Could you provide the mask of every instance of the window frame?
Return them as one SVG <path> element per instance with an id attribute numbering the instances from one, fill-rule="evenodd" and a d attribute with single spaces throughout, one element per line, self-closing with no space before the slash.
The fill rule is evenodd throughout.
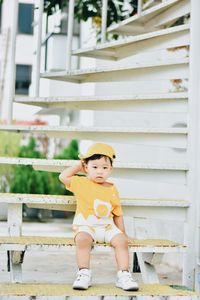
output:
<path id="1" fill-rule="evenodd" d="M 25 3 L 21 2 L 20 4 L 19 2 L 19 6 L 18 21 L 18 34 L 29 35 L 33 35 L 33 26 L 32 26 L 34 19 L 34 4 L 32 3 Z M 25 10 L 25 7 L 30 7 L 32 12 L 30 23 L 31 24 L 27 24 L 29 25 L 29 29 L 25 30 L 23 30 L 23 26 L 24 26 L 26 27 L 27 23 L 26 25 L 27 20 L 25 23 L 25 25 L 22 23 L 20 23 L 20 16 L 21 18 L 23 13 L 22 11 L 23 7 Z M 20 15 L 21 13 L 21 16 Z"/>

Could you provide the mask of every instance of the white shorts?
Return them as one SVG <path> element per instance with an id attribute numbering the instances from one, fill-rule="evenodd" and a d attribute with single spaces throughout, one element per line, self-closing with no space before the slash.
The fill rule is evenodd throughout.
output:
<path id="1" fill-rule="evenodd" d="M 123 232 L 114 224 L 109 224 L 107 225 L 98 225 L 94 226 L 84 225 L 73 225 L 74 235 L 74 239 L 79 232 L 87 232 L 93 238 L 94 242 L 99 243 L 110 243 L 111 239 L 115 236 Z"/>

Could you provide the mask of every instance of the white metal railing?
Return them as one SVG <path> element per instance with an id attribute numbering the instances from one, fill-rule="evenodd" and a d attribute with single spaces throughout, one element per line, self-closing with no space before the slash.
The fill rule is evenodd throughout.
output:
<path id="1" fill-rule="evenodd" d="M 39 96 L 40 82 L 40 73 L 41 59 L 41 55 L 42 37 L 42 22 L 44 7 L 44 0 L 39 0 L 38 12 L 37 21 L 37 31 L 36 48 L 37 48 L 36 53 L 35 73 L 34 76 L 35 76 L 34 80 L 35 84 L 35 87 L 34 96 L 37 97 Z"/>
<path id="2" fill-rule="evenodd" d="M 68 25 L 67 42 L 67 52 L 66 67 L 69 71 L 71 69 L 71 65 L 72 47 L 73 32 L 74 18 L 74 12 L 75 0 L 70 0 L 69 2 L 68 19 Z"/>
<path id="3" fill-rule="evenodd" d="M 13 1 L 13 18 L 11 18 L 11 44 L 10 49 L 11 49 L 9 69 L 11 76 L 9 81 L 9 85 L 8 87 L 9 93 L 7 101 L 8 109 L 8 122 L 11 122 L 12 118 L 12 111 L 13 101 L 15 90 L 15 64 L 16 42 L 17 27 L 18 11 L 18 0 Z M 41 50 L 42 42 L 42 22 L 44 6 L 44 0 L 38 0 L 38 16 L 36 24 L 37 26 L 36 59 L 35 64 L 35 70 L 33 78 L 34 84 L 34 94 L 36 97 L 39 96 L 40 80 Z M 67 47 L 66 60 L 66 69 L 69 70 L 71 69 L 72 45 L 73 34 L 74 16 L 74 12 L 75 0 L 69 0 L 68 21 Z M 103 44 L 106 40 L 107 20 L 108 0 L 102 0 L 102 13 L 101 36 L 101 41 Z M 148 1 L 144 7 L 143 2 L 145 0 L 138 0 L 138 5 L 137 12 L 139 17 L 143 10 L 143 9 L 150 5 L 150 1 Z M 154 1 L 155 3 L 159 0 L 151 0 L 151 5 Z"/>
<path id="4" fill-rule="evenodd" d="M 0 47 L 1 54 L 0 52 L 1 57 L 1 61 L 0 76 L 0 119 L 2 116 L 3 100 L 4 96 L 5 80 L 6 72 L 8 57 L 9 46 L 10 38 L 10 28 L 7 28 L 3 30 L 1 36 L 2 37 L 1 42 L 1 49 Z"/>
<path id="5" fill-rule="evenodd" d="M 14 97 L 15 93 L 15 89 L 16 69 L 15 65 L 16 45 L 17 26 L 18 18 L 18 6 L 19 8 L 18 0 L 12 1 L 13 3 L 12 10 L 12 14 L 13 14 L 10 19 L 10 26 L 11 30 L 10 31 L 11 35 L 10 44 L 10 61 L 8 65 L 9 76 L 8 85 L 8 91 L 7 104 L 8 110 L 7 119 L 8 123 L 12 122 L 13 102 Z"/>
<path id="6" fill-rule="evenodd" d="M 101 20 L 102 18 L 101 27 L 101 41 L 103 44 L 106 40 L 107 23 L 107 16 L 108 4 L 108 0 L 102 0 L 102 16 Z"/>
<path id="7" fill-rule="evenodd" d="M 189 87 L 188 116 L 188 122 L 190 125 L 190 129 L 188 135 L 188 153 L 190 160 L 190 165 L 188 173 L 188 181 L 187 185 L 189 189 L 189 197 L 191 200 L 191 204 L 187 212 L 187 227 L 186 244 L 188 247 L 187 253 L 184 260 L 184 264 L 183 283 L 187 286 L 194 288 L 195 281 L 194 274 L 195 274 L 194 270 L 197 271 L 198 259 L 200 255 L 199 250 L 199 242 L 200 242 L 198 229 L 200 214 L 199 210 L 200 206 L 199 200 L 200 198 L 200 187 L 199 183 L 200 173 L 200 120 L 199 116 L 200 108 L 200 55 L 199 57 L 200 49 L 199 31 L 200 25 L 200 20 L 199 16 L 200 6 L 200 1 L 192 0 L 191 1 L 190 38 L 190 53 L 189 76 Z"/>

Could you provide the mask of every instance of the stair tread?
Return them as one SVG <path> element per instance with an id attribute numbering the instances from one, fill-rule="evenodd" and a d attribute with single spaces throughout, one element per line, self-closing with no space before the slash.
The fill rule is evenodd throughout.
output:
<path id="1" fill-rule="evenodd" d="M 91 75 L 98 75 L 107 74 L 115 72 L 119 73 L 128 71 L 129 70 L 135 70 L 147 68 L 160 67 L 175 65 L 187 64 L 189 63 L 189 59 L 187 56 L 186 58 L 182 58 L 170 59 L 152 61 L 144 62 L 135 62 L 130 65 L 124 64 L 126 65 L 116 66 L 105 66 L 96 68 L 84 69 L 80 69 L 69 71 L 64 70 L 60 71 L 51 71 L 44 73 L 40 74 L 41 78 L 51 79 L 56 80 L 69 81 L 77 83 L 92 81 L 94 80 L 94 81 L 98 80 L 97 78 L 93 79 Z"/>
<path id="2" fill-rule="evenodd" d="M 117 24 L 111 25 L 108 29 L 107 31 L 110 32 L 114 31 L 115 32 L 123 27 L 127 25 L 129 26 L 132 25 L 137 24 L 137 22 L 138 20 L 140 24 L 144 24 L 147 19 L 148 21 L 150 17 L 151 19 L 167 9 L 178 3 L 181 0 L 166 0 L 166 1 L 162 3 L 150 8 L 145 10 L 139 15 L 137 14 L 122 21 Z"/>
<path id="3" fill-rule="evenodd" d="M 62 248 L 68 248 L 75 247 L 74 238 L 65 237 L 45 236 L 0 236 L 0 249 L 6 250 L 11 248 L 17 250 L 20 246 L 24 249 L 28 250 L 28 245 L 30 248 L 38 246 L 47 250 L 51 248 L 58 248 L 62 250 Z M 137 239 L 130 243 L 129 244 L 129 250 L 132 252 L 164 252 L 185 252 L 186 248 L 187 247 L 182 244 L 174 241 L 161 239 Z M 94 243 L 94 250 L 100 251 L 103 250 L 110 250 L 111 246 L 105 243 Z"/>
<path id="4" fill-rule="evenodd" d="M 130 44 L 135 43 L 149 39 L 157 37 L 187 30 L 190 28 L 189 24 L 185 24 L 187 25 L 180 25 L 173 27 L 169 28 L 146 33 L 137 35 L 132 37 L 124 38 L 118 41 L 113 41 L 100 44 L 92 47 L 84 48 L 73 50 L 73 55 L 90 56 L 91 56 L 92 53 L 94 57 L 96 54 L 98 58 L 102 51 L 102 56 L 112 56 L 113 58 L 117 57 L 115 52 L 114 54 L 113 52 L 114 50 L 122 48 Z M 103 51 L 105 52 L 105 50 L 108 51 L 104 55 Z M 110 50 L 110 54 L 109 55 L 109 50 Z"/>
<path id="5" fill-rule="evenodd" d="M 89 127 L 83 126 L 49 126 L 47 125 L 43 126 L 35 125 L 37 126 L 27 125 L 0 125 L 0 131 L 2 130 L 6 131 L 29 132 L 33 131 L 34 132 L 51 132 L 55 131 L 60 132 L 96 132 L 96 133 L 100 132 L 121 133 L 156 133 L 187 134 L 188 132 L 188 128 L 186 127 L 171 127 L 167 128 L 167 127 L 163 128 L 155 127 L 113 127 L 91 126 L 87 126 Z"/>
<path id="6" fill-rule="evenodd" d="M 48 284 L 44 283 L 19 283 L 15 284 L 5 283 L 0 283 L 0 295 L 4 295 L 15 296 L 13 295 L 22 296 L 26 295 L 29 296 L 118 296 L 138 296 L 169 296 L 188 297 L 188 300 L 192 298 L 194 300 L 198 299 L 198 294 L 185 288 L 181 286 L 172 286 L 161 284 L 139 284 L 139 291 L 131 291 L 127 292 L 122 290 L 118 288 L 113 284 L 93 284 L 89 289 L 84 291 L 72 289 L 72 285 L 64 283 L 65 284 L 56 284 L 52 283 Z M 186 298 L 183 299 L 186 300 Z"/>
<path id="7" fill-rule="evenodd" d="M 29 203 L 35 204 L 64 205 L 76 205 L 76 200 L 74 196 L 56 195 L 35 194 L 31 194 L 9 193 L 0 193 L 0 203 Z M 160 199 L 162 198 L 156 199 L 148 199 L 140 198 L 142 199 L 134 198 L 123 198 L 122 196 L 121 201 L 122 206 L 156 206 L 185 207 L 189 207 L 189 202 L 188 200 L 178 199 L 165 199 L 167 198 Z"/>
<path id="8" fill-rule="evenodd" d="M 68 167 L 76 164 L 78 160 L 54 159 L 43 159 L 31 158 L 11 157 L 0 157 L 0 164 L 15 164 L 22 165 L 43 166 L 56 166 L 61 167 L 60 171 L 63 170 L 63 167 Z M 188 170 L 188 165 L 184 163 L 148 163 L 140 162 L 142 163 L 117 162 L 116 160 L 115 164 L 115 168 L 125 168 L 129 169 L 133 168 L 150 169 L 165 169 L 170 170 L 168 169 L 177 170 Z"/>
<path id="9" fill-rule="evenodd" d="M 104 96 L 73 96 L 51 97 L 16 97 L 15 100 L 16 103 L 21 103 L 33 105 L 45 105 L 51 108 L 51 104 L 62 103 L 66 103 L 66 104 L 70 102 L 76 103 L 81 102 L 105 102 L 105 106 L 107 101 L 119 102 L 122 101 L 131 101 L 129 100 L 135 101 L 142 100 L 140 101 L 147 100 L 152 100 L 156 99 L 160 100 L 173 99 L 187 99 L 188 97 L 188 93 L 186 92 L 177 92 L 177 93 L 145 94 L 126 95 Z"/>

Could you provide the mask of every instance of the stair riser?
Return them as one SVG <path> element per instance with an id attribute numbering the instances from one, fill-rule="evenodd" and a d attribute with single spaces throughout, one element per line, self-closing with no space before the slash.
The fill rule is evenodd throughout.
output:
<path id="1" fill-rule="evenodd" d="M 128 168 L 129 169 L 123 168 L 124 169 L 117 168 L 119 169 L 114 169 L 113 174 L 112 172 L 112 177 L 117 178 L 131 178 L 140 170 L 152 171 L 158 170 L 166 172 L 167 170 L 171 170 L 175 172 L 175 170 L 180 171 L 185 171 L 187 170 L 187 166 L 184 166 L 184 162 L 182 160 L 180 163 L 180 167 L 178 166 L 176 166 L 177 161 L 174 160 L 174 166 L 172 162 L 170 162 L 169 164 L 169 166 L 160 166 L 160 167 L 153 164 L 153 162 L 148 164 L 143 163 L 143 165 L 141 165 L 132 169 Z M 59 172 L 63 171 L 65 167 L 59 166 L 38 165 L 34 165 L 33 168 L 36 170 L 51 172 Z M 170 163 L 171 163 L 171 166 L 170 167 Z M 182 167 L 181 165 L 182 162 Z"/>
<path id="2" fill-rule="evenodd" d="M 190 44 L 189 40 L 190 36 L 188 31 L 184 31 L 186 32 L 174 33 L 173 34 L 166 36 L 162 36 L 139 42 L 124 47 L 119 49 L 120 50 L 116 49 L 116 53 L 115 55 L 117 59 L 120 59 L 140 53 L 145 53 L 148 51 L 157 51 L 161 49 L 165 49 L 174 48 L 182 46 L 186 46 Z"/>
<path id="3" fill-rule="evenodd" d="M 88 75 L 84 82 L 113 82 L 118 81 L 122 82 L 124 81 L 128 82 L 135 81 L 156 81 L 161 79 L 168 80 L 176 78 L 177 79 L 181 79 L 188 78 L 189 74 L 188 71 L 188 67 L 185 65 L 178 65 L 174 65 L 158 67 L 144 68 L 132 70 L 123 70 L 108 72 L 101 74 L 96 74 Z"/>
<path id="4" fill-rule="evenodd" d="M 187 65 L 188 61 L 186 58 L 182 63 L 176 62 L 172 60 L 169 65 L 162 65 L 162 63 L 156 62 L 159 64 L 156 66 L 149 66 L 143 67 L 144 64 L 142 65 L 137 64 L 139 68 L 127 69 L 123 68 L 109 71 L 105 71 L 88 73 L 73 75 L 69 75 L 64 72 L 55 73 L 47 74 L 43 74 L 41 77 L 54 80 L 67 81 L 78 83 L 95 82 L 114 82 L 148 81 L 172 80 L 173 79 L 183 79 L 188 78 L 189 74 L 188 66 Z"/>
<path id="5" fill-rule="evenodd" d="M 190 12 L 190 8 L 187 7 L 187 0 L 185 1 L 166 1 L 166 3 L 163 3 L 146 10 L 142 12 L 141 16 L 137 16 L 137 15 L 126 20 L 115 26 L 111 26 L 108 30 L 110 32 L 119 33 L 129 35 L 133 35 L 137 34 L 141 32 L 146 32 L 153 31 L 153 26 L 158 24 L 160 19 L 162 19 L 162 25 L 167 24 L 168 24 L 172 21 L 177 20 L 175 19 L 187 13 L 189 9 Z"/>
<path id="6" fill-rule="evenodd" d="M 61 108 L 77 110 L 113 111 L 126 112 L 161 112 L 166 113 L 171 112 L 171 113 L 175 112 L 180 113 L 187 112 L 187 108 L 188 104 L 186 99 L 179 98 L 173 99 L 160 99 L 150 100 L 152 99 L 147 100 L 143 99 L 139 100 L 130 100 L 122 99 L 124 100 L 100 101 L 77 101 L 67 102 L 63 102 L 59 99 L 53 101 L 50 97 L 49 100 L 45 100 L 45 102 L 35 100 L 35 102 L 31 101 L 17 101 L 17 103 L 22 103 L 39 106 L 46 108 Z"/>
<path id="7" fill-rule="evenodd" d="M 180 174 L 183 176 L 175 176 L 179 174 L 174 174 L 173 176 L 163 177 L 161 171 L 159 175 L 157 172 L 157 176 L 151 176 L 151 174 L 145 178 L 136 177 L 136 178 L 131 180 L 119 179 L 121 180 L 116 179 L 114 180 L 118 187 L 119 193 L 122 198 L 129 198 L 133 196 L 133 190 L 134 192 L 134 197 L 141 199 L 145 198 L 158 199 L 163 197 L 163 195 L 168 199 L 189 199 L 189 193 L 188 188 L 185 182 L 184 174 Z M 162 178 L 158 180 L 159 176 Z"/>
<path id="8" fill-rule="evenodd" d="M 190 13 L 191 9 L 190 1 L 186 0 L 181 0 L 175 5 L 156 17 L 151 20 L 145 24 L 145 27 L 152 26 L 159 28 L 166 25 L 170 25 L 179 18 L 186 15 Z"/>
<path id="9" fill-rule="evenodd" d="M 167 34 L 162 34 L 162 31 L 158 31 L 157 36 L 150 33 L 148 35 L 144 35 L 136 37 L 130 42 L 124 40 L 123 43 L 116 45 L 113 44 L 113 46 L 108 44 L 107 48 L 100 47 L 96 49 L 94 48 L 91 50 L 80 50 L 74 51 L 74 55 L 97 58 L 100 59 L 116 60 L 121 59 L 125 57 L 132 56 L 138 53 L 144 53 L 147 51 L 157 51 L 163 49 L 173 48 L 190 44 L 190 38 L 189 29 L 186 29 L 179 32 L 171 32 Z"/>

